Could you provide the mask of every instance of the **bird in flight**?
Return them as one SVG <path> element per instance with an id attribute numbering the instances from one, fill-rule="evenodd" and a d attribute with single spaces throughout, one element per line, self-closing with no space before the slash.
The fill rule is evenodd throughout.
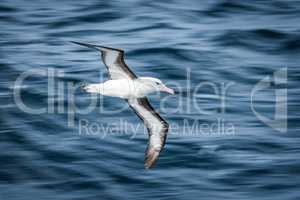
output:
<path id="1" fill-rule="evenodd" d="M 137 77 L 124 62 L 124 50 L 85 43 L 70 41 L 73 43 L 94 49 L 101 53 L 102 60 L 107 69 L 110 79 L 102 83 L 90 84 L 83 84 L 82 89 L 87 92 L 92 93 L 99 93 L 106 96 L 118 97 L 126 100 L 129 105 L 143 122 L 147 129 L 149 137 L 148 141 L 148 145 L 145 152 L 145 156 L 144 165 L 146 169 L 152 168 L 164 146 L 169 126 L 168 124 L 153 108 L 146 97 L 149 94 L 157 91 L 164 92 L 171 94 L 174 94 L 174 89 L 169 88 L 158 79 L 151 77 Z"/>

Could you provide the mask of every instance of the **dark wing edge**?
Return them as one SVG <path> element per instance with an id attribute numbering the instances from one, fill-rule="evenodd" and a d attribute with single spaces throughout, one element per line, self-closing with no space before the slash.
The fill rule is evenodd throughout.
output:
<path id="1" fill-rule="evenodd" d="M 149 102 L 147 98 L 138 98 L 137 102 L 139 106 L 142 106 L 156 118 L 159 122 L 161 126 L 158 130 L 159 131 L 158 135 L 157 133 L 153 133 L 153 125 L 150 124 L 144 117 L 140 111 L 141 110 L 136 109 L 133 104 L 130 100 L 127 101 L 130 106 L 139 117 L 144 123 L 147 128 L 149 136 L 148 143 L 145 153 L 145 157 L 144 164 L 146 169 L 152 168 L 155 164 L 158 158 L 160 153 L 165 145 L 167 134 L 169 128 L 169 124 L 155 111 Z M 156 143 L 159 138 L 160 146 L 161 147 L 157 148 L 157 145 L 154 144 L 155 141 Z"/>
<path id="2" fill-rule="evenodd" d="M 98 45 L 88 44 L 90 43 L 83 43 L 81 42 L 69 41 L 75 44 L 83 46 L 97 50 L 101 52 L 101 55 L 102 61 L 106 67 L 110 78 L 113 79 L 117 77 L 136 79 L 137 77 L 126 64 L 124 60 L 124 50 Z M 120 72 L 116 72 L 116 69 L 112 69 L 114 68 L 119 68 Z M 113 73 L 111 72 L 114 71 Z"/>
<path id="3" fill-rule="evenodd" d="M 117 51 L 118 53 L 116 60 L 114 63 L 115 64 L 119 67 L 132 79 L 136 79 L 137 77 L 134 73 L 127 65 L 125 62 L 124 55 L 124 51 L 122 50 L 117 49 L 113 49 L 113 51 Z M 108 52 L 102 51 L 101 52 L 101 57 L 103 62 L 107 69 L 109 73 L 110 78 L 112 78 L 110 72 L 110 68 L 111 66 L 105 62 L 105 54 Z M 111 50 L 112 50 L 112 48 L 106 47 L 102 47 Z"/>

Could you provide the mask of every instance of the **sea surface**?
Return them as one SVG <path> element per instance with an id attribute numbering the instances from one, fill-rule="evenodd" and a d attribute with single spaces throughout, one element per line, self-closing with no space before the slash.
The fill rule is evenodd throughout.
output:
<path id="1" fill-rule="evenodd" d="M 0 5 L 0 200 L 60 199 L 64 200 L 85 199 L 189 199 L 216 200 L 221 199 L 244 200 L 300 200 L 300 8 L 300 1 L 293 0 L 258 1 L 192 0 L 188 1 L 172 0 L 161 1 L 139 0 L 116 1 L 92 0 L 81 1 L 69 0 L 52 1 L 40 0 L 1 0 Z M 78 41 L 124 49 L 126 62 L 138 76 L 150 76 L 159 78 L 167 85 L 176 90 L 176 95 L 153 94 L 148 97 L 152 105 L 170 125 L 166 145 L 155 167 L 149 170 L 144 169 L 144 154 L 148 137 L 141 121 L 127 105 L 125 100 L 88 94 L 79 90 L 80 82 L 93 83 L 101 82 L 109 78 L 97 52 L 74 44 L 68 41 Z"/>

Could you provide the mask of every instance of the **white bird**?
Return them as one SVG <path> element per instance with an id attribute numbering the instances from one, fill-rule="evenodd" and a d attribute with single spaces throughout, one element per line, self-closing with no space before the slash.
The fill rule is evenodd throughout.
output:
<path id="1" fill-rule="evenodd" d="M 130 106 L 143 121 L 148 131 L 149 136 L 148 145 L 146 149 L 144 165 L 146 169 L 147 169 L 153 166 L 158 158 L 160 153 L 164 146 L 169 126 L 168 124 L 153 108 L 146 97 L 149 94 L 158 91 L 174 94 L 174 90 L 167 87 L 159 79 L 151 77 L 137 77 L 127 66 L 124 61 L 124 50 L 113 48 L 72 41 L 73 43 L 95 49 L 101 52 L 102 59 L 108 71 L 110 79 L 103 83 L 91 84 L 86 84 L 82 86 L 83 90 L 90 93 L 99 93 L 103 95 L 122 98 L 126 100 Z"/>

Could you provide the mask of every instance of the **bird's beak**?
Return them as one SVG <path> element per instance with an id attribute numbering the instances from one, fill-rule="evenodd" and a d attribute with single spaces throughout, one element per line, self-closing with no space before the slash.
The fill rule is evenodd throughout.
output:
<path id="1" fill-rule="evenodd" d="M 174 95 L 175 91 L 174 93 L 174 90 L 165 86 L 162 86 L 160 89 L 160 91 L 173 95 Z"/>

